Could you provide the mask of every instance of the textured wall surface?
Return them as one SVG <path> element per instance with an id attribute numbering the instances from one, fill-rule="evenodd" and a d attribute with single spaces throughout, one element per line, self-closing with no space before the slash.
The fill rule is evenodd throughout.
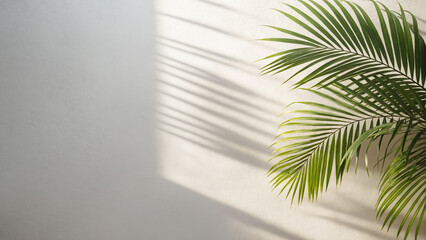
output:
<path id="1" fill-rule="evenodd" d="M 259 77 L 258 69 L 262 64 L 255 60 L 281 49 L 281 45 L 259 42 L 253 40 L 278 34 L 259 25 L 266 24 L 297 28 L 269 8 L 282 8 L 280 1 L 242 0 L 95 0 L 91 1 L 77 0 L 0 0 L 0 240 L 136 240 L 232 240 L 311 240 L 359 240 L 394 239 L 395 227 L 385 233 L 375 218 L 374 206 L 377 195 L 378 174 L 368 177 L 364 171 L 345 175 L 342 186 L 332 187 L 314 204 L 308 202 L 290 207 L 290 203 L 271 191 L 266 175 L 269 152 L 267 148 L 274 136 L 282 107 L 293 101 L 310 98 L 280 86 L 283 76 Z M 426 32 L 425 0 L 401 0 L 400 4 L 418 16 L 421 29 Z M 383 0 L 390 8 L 397 9 L 397 1 Z M 422 229 L 419 239 L 426 239 L 426 230 Z M 371 6 L 365 1 L 356 1 L 365 6 Z"/>

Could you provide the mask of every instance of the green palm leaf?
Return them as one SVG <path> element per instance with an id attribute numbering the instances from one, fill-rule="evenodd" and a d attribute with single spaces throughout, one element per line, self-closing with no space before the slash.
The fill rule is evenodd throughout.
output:
<path id="1" fill-rule="evenodd" d="M 273 26 L 269 27 L 282 33 L 284 37 L 260 39 L 267 41 L 298 45 L 297 48 L 288 49 L 271 55 L 262 60 L 274 59 L 261 69 L 261 74 L 279 74 L 296 67 L 295 73 L 285 79 L 285 83 L 295 78 L 292 88 L 310 92 L 323 99 L 325 103 L 305 102 L 294 102 L 289 107 L 297 109 L 282 114 L 288 117 L 279 127 L 281 131 L 272 145 L 275 149 L 271 159 L 274 163 L 268 173 L 272 178 L 271 182 L 274 188 L 280 189 L 279 194 L 287 192 L 286 196 L 300 203 L 306 197 L 314 201 L 329 185 L 331 178 L 336 178 L 336 185 L 341 181 L 344 173 L 349 170 L 351 160 L 355 162 L 355 169 L 362 154 L 364 154 L 368 172 L 368 161 L 367 154 L 372 142 L 377 140 L 379 144 L 376 165 L 386 166 L 382 174 L 377 205 L 377 217 L 383 220 L 383 227 L 390 226 L 399 221 L 398 235 L 405 229 L 404 240 L 408 237 L 410 230 L 415 226 L 415 239 L 420 229 L 426 206 L 426 60 L 426 50 L 425 43 L 419 32 L 417 19 L 399 5 L 399 12 L 394 12 L 379 2 L 371 1 L 377 15 L 377 25 L 358 4 L 349 1 L 325 0 L 320 3 L 313 0 L 297 0 L 304 8 L 284 4 L 287 11 L 275 10 L 307 31 L 306 35 L 287 29 Z M 362 144 L 367 144 L 366 150 L 361 152 Z M 380 149 L 385 149 L 384 155 L 380 155 Z M 312 87 L 301 88 L 308 85 Z"/>

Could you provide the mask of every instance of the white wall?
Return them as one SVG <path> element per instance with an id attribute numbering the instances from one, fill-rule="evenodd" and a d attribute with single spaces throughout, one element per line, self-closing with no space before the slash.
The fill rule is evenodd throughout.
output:
<path id="1" fill-rule="evenodd" d="M 153 2 L 137 0 L 111 1 L 102 0 L 96 1 L 76 0 L 68 1 L 0 0 L 0 7 L 0 221 L 0 240 L 11 240 L 144 239 L 140 225 L 146 225 L 144 212 L 146 197 L 153 194 L 148 187 L 155 175 L 154 122 L 155 101 L 154 52 L 154 29 Z"/>
<path id="2" fill-rule="evenodd" d="M 369 178 L 362 172 L 346 175 L 342 186 L 330 190 L 315 204 L 307 203 L 289 208 L 289 203 L 273 193 L 266 177 L 268 150 L 279 120 L 276 116 L 284 105 L 303 97 L 280 86 L 283 77 L 258 77 L 258 59 L 281 48 L 277 45 L 257 42 L 252 39 L 270 36 L 276 33 L 258 26 L 262 24 L 287 25 L 283 18 L 268 8 L 281 6 L 279 1 L 207 0 L 127 0 L 60 1 L 55 0 L 0 0 L 0 240 L 74 240 L 78 239 L 103 240 L 130 240 L 269 239 L 303 240 L 308 239 L 353 240 L 394 239 L 395 228 L 388 233 L 380 231 L 380 225 L 375 219 L 374 205 L 377 194 L 377 174 Z M 425 16 L 424 0 L 405 0 L 400 3 L 419 17 Z M 386 0 L 389 6 L 396 8 L 395 1 Z M 426 23 L 424 18 L 420 21 L 423 31 Z M 426 237 L 423 229 L 421 239 Z"/>

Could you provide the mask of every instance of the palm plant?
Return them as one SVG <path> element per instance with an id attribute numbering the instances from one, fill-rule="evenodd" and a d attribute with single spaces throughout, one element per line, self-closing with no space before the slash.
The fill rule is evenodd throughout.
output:
<path id="1" fill-rule="evenodd" d="M 426 74 L 426 50 L 425 43 L 419 32 L 417 21 L 414 15 L 399 6 L 399 11 L 393 11 L 381 3 L 371 0 L 377 23 L 356 3 L 338 0 L 324 0 L 321 4 L 313 0 L 298 0 L 303 9 L 289 4 L 285 4 L 294 14 L 274 9 L 305 30 L 306 34 L 274 26 L 267 26 L 286 34 L 281 38 L 267 38 L 261 40 L 292 44 L 297 47 L 278 52 L 265 58 L 271 61 L 261 69 L 262 74 L 278 74 L 290 69 L 294 71 L 283 83 L 295 78 L 293 88 L 307 91 L 323 99 L 322 103 L 305 101 L 292 103 L 298 109 L 282 113 L 291 117 L 280 124 L 280 132 L 272 146 L 276 148 L 271 159 L 274 163 L 269 172 L 273 187 L 279 189 L 279 193 L 286 192 L 286 196 L 301 203 L 306 195 L 311 200 L 316 200 L 319 193 L 326 190 L 332 177 L 336 179 L 336 184 L 342 181 L 343 174 L 349 170 L 352 162 L 356 169 L 361 153 L 365 154 L 365 165 L 368 173 L 367 151 L 377 143 L 377 157 L 375 166 L 381 166 L 381 178 L 379 186 L 379 194 L 376 206 L 378 218 L 383 220 L 383 227 L 399 222 L 398 235 L 404 230 L 406 239 L 414 225 L 416 240 L 420 229 L 426 207 L 426 92 L 425 84 Z"/>

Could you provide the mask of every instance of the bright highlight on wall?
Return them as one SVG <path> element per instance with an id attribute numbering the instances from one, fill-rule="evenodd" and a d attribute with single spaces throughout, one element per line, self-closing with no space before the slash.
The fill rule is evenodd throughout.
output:
<path id="1" fill-rule="evenodd" d="M 332 187 L 315 205 L 307 202 L 300 206 L 289 207 L 289 202 L 276 197 L 276 193 L 272 193 L 265 174 L 269 166 L 265 163 L 269 156 L 267 147 L 272 141 L 278 123 L 277 116 L 285 104 L 301 99 L 305 100 L 314 96 L 302 96 L 295 92 L 288 92 L 287 87 L 279 87 L 284 76 L 260 77 L 258 71 L 261 64 L 255 61 L 279 50 L 280 46 L 257 41 L 253 39 L 274 36 L 276 33 L 260 26 L 266 24 L 282 26 L 285 19 L 268 8 L 281 8 L 280 2 L 248 1 L 173 1 L 163 0 L 157 2 L 157 43 L 158 133 L 159 172 L 162 178 L 169 183 L 184 188 L 190 198 L 197 196 L 203 203 L 214 205 L 213 209 L 196 209 L 196 217 L 186 212 L 194 223 L 201 221 L 217 229 L 215 236 L 210 238 L 234 239 L 394 239 L 395 229 L 391 229 L 389 233 L 380 230 L 381 225 L 375 218 L 374 204 L 377 194 L 378 175 L 367 177 L 364 171 L 345 176 L 345 181 L 336 190 Z M 400 3 L 409 9 L 421 3 Z M 194 229 L 192 233 L 200 237 L 204 230 Z M 290 30 L 292 23 L 288 22 Z"/>

